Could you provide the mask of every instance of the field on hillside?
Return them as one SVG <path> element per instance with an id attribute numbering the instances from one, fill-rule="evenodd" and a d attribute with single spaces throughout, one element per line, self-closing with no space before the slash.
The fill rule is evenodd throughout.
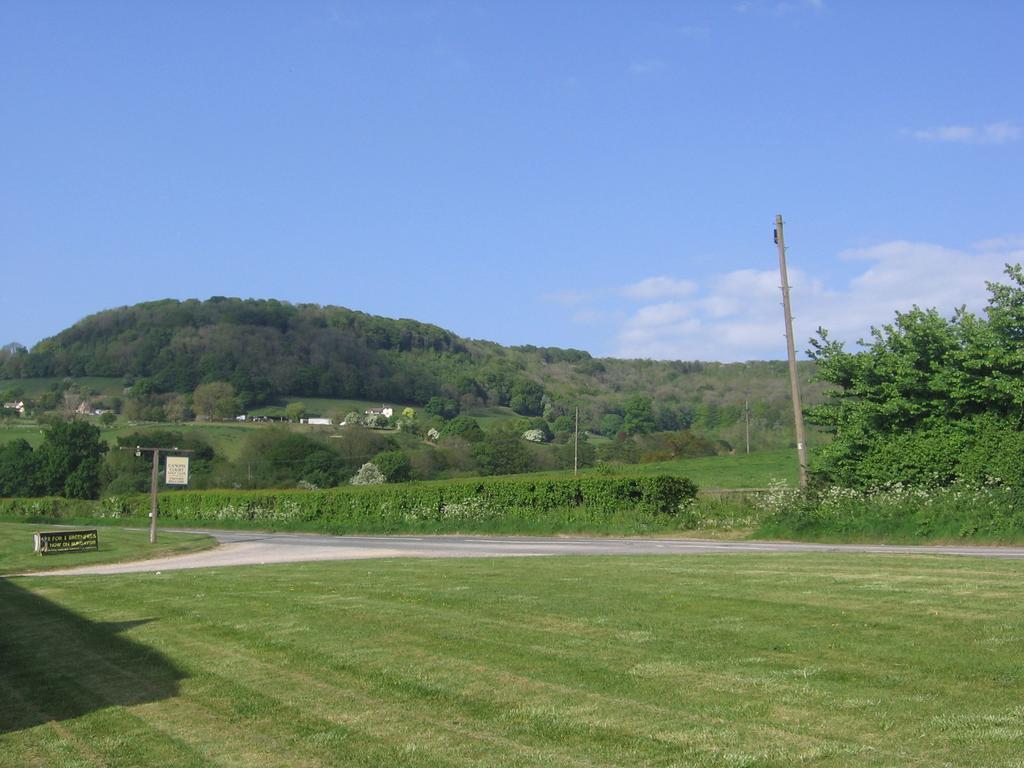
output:
<path id="1" fill-rule="evenodd" d="M 90 394 L 94 393 L 105 396 L 114 396 L 123 394 L 124 388 L 124 379 L 120 377 L 73 377 L 72 381 L 83 391 Z M 15 388 L 23 390 L 25 397 L 34 398 L 63 381 L 62 377 L 41 377 L 36 378 L 0 379 L 0 391 Z"/>
<path id="2" fill-rule="evenodd" d="M 78 765 L 441 766 L 938 766 L 1020 766 L 1024 720 L 1019 694 L 1023 682 L 1024 622 L 1016 608 L 1024 598 L 1024 564 L 966 558 L 802 555 L 713 555 L 680 557 L 389 560 L 236 568 L 123 576 L 0 580 L 0 766 Z"/>
<path id="3" fill-rule="evenodd" d="M 774 483 L 783 483 L 794 487 L 798 483 L 799 467 L 795 449 L 780 449 L 743 454 L 691 458 L 631 466 L 630 471 L 639 474 L 672 474 L 686 476 L 703 489 L 767 488 Z"/>
<path id="4" fill-rule="evenodd" d="M 321 398 L 313 397 L 286 397 L 276 404 L 250 409 L 249 416 L 284 416 L 287 405 L 294 403 L 302 403 L 306 408 L 307 416 L 317 416 L 327 418 L 331 418 L 339 415 L 343 416 L 352 411 L 362 414 L 366 410 L 372 408 L 379 408 L 383 405 L 388 405 L 392 407 L 396 414 L 400 414 L 403 408 L 407 406 L 419 410 L 422 406 L 405 404 L 376 402 L 363 400 Z"/>
<path id="5" fill-rule="evenodd" d="M 267 428 L 268 425 L 237 422 L 191 422 L 167 423 L 145 422 L 138 423 L 120 422 L 111 427 L 101 427 L 101 439 L 112 447 L 117 446 L 117 438 L 138 432 L 153 430 L 167 430 L 186 434 L 199 433 L 207 439 L 217 453 L 229 459 L 236 459 L 241 449 L 241 444 L 246 435 L 255 429 Z M 12 419 L 0 425 L 0 445 L 18 439 L 24 439 L 35 448 L 43 442 L 43 428 L 33 418 Z M 290 425 L 296 429 L 316 429 L 303 425 Z"/>

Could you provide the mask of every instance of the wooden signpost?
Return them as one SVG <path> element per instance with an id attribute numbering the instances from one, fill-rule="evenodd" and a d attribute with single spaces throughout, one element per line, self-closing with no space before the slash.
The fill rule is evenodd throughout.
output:
<path id="1" fill-rule="evenodd" d="M 161 452 L 165 454 L 165 482 L 169 485 L 183 486 L 188 484 L 189 466 L 188 457 L 193 451 L 180 449 L 176 447 L 168 448 L 135 446 L 134 449 L 123 446 L 122 450 L 133 450 L 138 457 L 147 452 L 152 454 L 151 478 L 150 533 L 149 539 L 151 544 L 156 542 L 157 532 L 158 501 L 157 496 L 160 461 Z M 183 454 L 180 456 L 167 456 L 168 453 Z"/>

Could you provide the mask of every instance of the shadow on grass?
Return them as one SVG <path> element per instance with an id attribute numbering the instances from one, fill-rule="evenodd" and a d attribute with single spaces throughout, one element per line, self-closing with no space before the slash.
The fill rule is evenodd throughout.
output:
<path id="1" fill-rule="evenodd" d="M 147 623 L 148 619 L 117 622 L 92 622 L 0 577 L 0 734 L 21 730 L 49 722 L 70 719 L 111 706 L 124 706 L 160 700 L 176 695 L 184 673 L 158 652 L 118 635 L 123 631 Z"/>

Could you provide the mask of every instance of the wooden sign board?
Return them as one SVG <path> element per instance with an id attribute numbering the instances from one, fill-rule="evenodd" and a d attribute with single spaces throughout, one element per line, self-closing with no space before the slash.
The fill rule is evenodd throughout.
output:
<path id="1" fill-rule="evenodd" d="M 39 532 L 34 534 L 34 543 L 35 551 L 43 555 L 51 554 L 77 552 L 98 551 L 98 529 L 49 532 Z"/>
<path id="2" fill-rule="evenodd" d="M 189 477 L 189 457 L 183 457 L 167 456 L 165 463 L 165 483 L 168 485 L 187 485 Z"/>

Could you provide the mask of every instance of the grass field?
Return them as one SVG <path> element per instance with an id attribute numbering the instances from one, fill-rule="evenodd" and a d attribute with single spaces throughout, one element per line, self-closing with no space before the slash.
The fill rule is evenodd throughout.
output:
<path id="1" fill-rule="evenodd" d="M 241 568 L 104 577 L 0 579 L 0 766 L 759 766 L 1020 766 L 1024 748 L 1024 617 L 1024 564 L 965 558 L 796 555 L 712 555 L 686 557 L 387 560 Z"/>
<path id="2" fill-rule="evenodd" d="M 206 438 L 218 454 L 232 460 L 238 459 L 244 438 L 254 430 L 271 428 L 267 425 L 237 422 L 130 423 L 119 422 L 111 427 L 101 427 L 101 439 L 112 447 L 117 445 L 117 438 L 137 432 L 156 430 L 165 430 L 182 433 L 187 436 L 196 432 Z M 0 445 L 19 439 L 24 439 L 35 448 L 43 442 L 43 428 L 33 419 L 10 419 L 6 424 L 0 424 Z M 318 428 L 294 424 L 287 427 L 296 430 L 314 430 Z"/>
<path id="3" fill-rule="evenodd" d="M 101 395 L 112 396 L 121 395 L 124 390 L 124 379 L 120 377 L 74 377 L 71 381 L 86 393 L 97 393 Z M 0 390 L 15 389 L 21 389 L 27 397 L 34 398 L 63 381 L 61 377 L 46 377 L 40 378 L 0 379 Z"/>
<path id="4" fill-rule="evenodd" d="M 795 450 L 784 449 L 742 454 L 681 459 L 638 465 L 630 465 L 629 472 L 639 474 L 668 474 L 684 476 L 690 479 L 703 489 L 765 488 L 774 482 L 781 482 L 793 486 L 797 486 L 799 469 Z"/>
<path id="5" fill-rule="evenodd" d="M 111 527 L 99 528 L 99 551 L 42 556 L 33 552 L 33 534 L 38 531 L 59 530 L 52 525 L 43 525 L 12 523 L 0 523 L 0 574 L 22 573 L 102 563 L 128 561 L 195 551 L 215 546 L 216 542 L 211 537 L 200 535 L 160 533 L 156 544 L 150 545 L 147 531 L 127 530 Z"/>
<path id="6" fill-rule="evenodd" d="M 307 415 L 315 415 L 326 418 L 332 417 L 336 414 L 346 415 L 348 412 L 355 411 L 361 414 L 368 409 L 381 407 L 383 403 L 374 401 L 309 397 L 297 397 L 289 396 L 281 399 L 280 403 L 249 410 L 250 415 L 277 416 L 284 416 L 287 405 L 294 402 L 302 403 L 306 407 Z M 400 414 L 403 408 L 409 405 L 389 402 L 396 414 Z M 421 406 L 411 405 L 415 410 L 419 411 Z"/>

